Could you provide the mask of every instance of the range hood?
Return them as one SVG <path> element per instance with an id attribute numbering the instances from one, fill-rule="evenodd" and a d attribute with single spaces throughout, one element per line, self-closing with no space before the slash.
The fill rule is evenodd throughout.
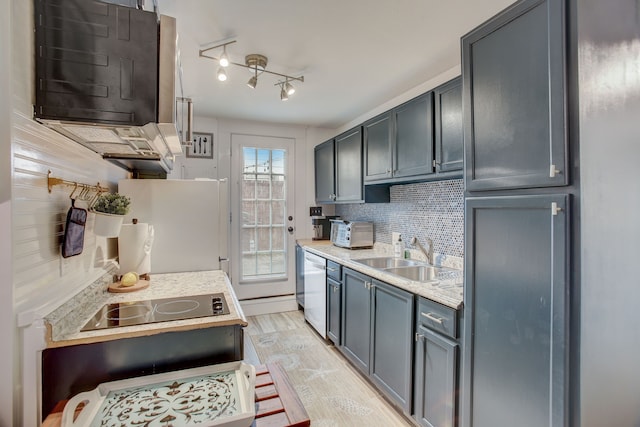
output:
<path id="1" fill-rule="evenodd" d="M 181 142 L 174 123 L 151 123 L 141 126 L 122 126 L 48 120 L 40 120 L 48 127 L 69 138 L 102 155 L 103 158 L 119 165 L 130 171 L 144 170 L 156 172 L 168 172 L 172 170 L 176 155 L 182 154 Z"/>
<path id="2" fill-rule="evenodd" d="M 176 23 L 175 18 L 104 1 L 68 0 L 34 0 L 36 17 L 36 103 L 34 111 L 35 119 L 61 134 L 100 154 L 106 159 L 130 171 L 168 172 L 172 170 L 176 156 L 182 154 L 182 142 L 190 141 L 192 111 L 190 101 L 188 119 L 178 121 L 176 103 L 186 101 L 181 97 L 176 97 L 176 80 L 179 70 Z M 188 131 L 184 132 L 175 125 L 187 122 Z"/>

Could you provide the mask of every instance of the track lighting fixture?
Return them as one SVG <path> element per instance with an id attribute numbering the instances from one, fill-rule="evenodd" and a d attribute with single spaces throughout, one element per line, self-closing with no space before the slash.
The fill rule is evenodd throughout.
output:
<path id="1" fill-rule="evenodd" d="M 284 85 L 284 89 L 287 93 L 289 95 L 293 95 L 295 92 L 295 88 L 289 83 L 288 78 Z"/>
<path id="2" fill-rule="evenodd" d="M 254 75 L 248 80 L 247 84 L 250 88 L 254 89 L 257 85 L 259 75 L 266 73 L 284 78 L 284 82 L 278 81 L 275 85 L 281 87 L 281 100 L 286 101 L 290 95 L 295 94 L 295 87 L 289 82 L 294 81 L 304 82 L 304 76 L 296 77 L 291 76 L 271 71 L 266 70 L 268 59 L 266 56 L 259 54 L 250 54 L 245 56 L 245 63 L 243 64 L 230 61 L 226 49 L 227 45 L 237 42 L 233 40 L 209 48 L 203 49 L 199 51 L 199 56 L 218 61 L 220 66 L 217 72 L 217 77 L 219 81 L 223 81 L 227 80 L 227 74 L 225 69 L 229 64 L 250 69 Z M 223 50 L 219 58 L 205 54 L 204 53 L 217 48 L 222 48 Z"/>
<path id="3" fill-rule="evenodd" d="M 225 81 L 227 80 L 227 76 L 224 66 L 223 68 L 222 66 L 218 68 L 217 75 L 217 79 L 220 81 Z"/>
<path id="4" fill-rule="evenodd" d="M 228 56 L 226 52 L 226 45 L 224 45 L 223 48 L 223 52 L 221 56 L 220 55 L 219 63 L 221 67 L 228 67 L 229 63 L 230 63 L 229 60 Z"/>
<path id="5" fill-rule="evenodd" d="M 280 83 L 281 88 L 280 97 L 282 101 L 286 101 L 289 99 L 287 91 L 285 89 L 284 83 Z"/>

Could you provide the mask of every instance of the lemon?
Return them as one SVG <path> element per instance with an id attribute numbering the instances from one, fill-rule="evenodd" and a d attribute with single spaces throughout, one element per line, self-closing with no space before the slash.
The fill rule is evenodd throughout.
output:
<path id="1" fill-rule="evenodd" d="M 136 284 L 138 281 L 138 274 L 134 272 L 128 272 L 122 276 L 121 282 L 121 286 L 126 287 L 132 286 Z"/>

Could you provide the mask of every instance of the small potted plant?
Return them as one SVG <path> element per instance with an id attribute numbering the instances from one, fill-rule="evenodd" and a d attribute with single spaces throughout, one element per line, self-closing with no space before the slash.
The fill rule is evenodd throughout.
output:
<path id="1" fill-rule="evenodd" d="M 91 210 L 95 213 L 94 234 L 107 237 L 118 237 L 123 221 L 124 217 L 129 211 L 130 203 L 131 202 L 129 197 L 115 193 L 109 193 L 105 194 L 101 194 L 93 205 Z"/>

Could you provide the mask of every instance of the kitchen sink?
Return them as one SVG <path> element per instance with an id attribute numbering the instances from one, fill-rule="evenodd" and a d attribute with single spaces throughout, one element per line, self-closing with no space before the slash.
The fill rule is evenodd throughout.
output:
<path id="1" fill-rule="evenodd" d="M 413 281 L 426 282 L 438 280 L 438 274 L 449 269 L 442 267 L 438 267 L 427 265 L 416 265 L 412 266 L 398 267 L 384 269 L 384 271 Z"/>
<path id="2" fill-rule="evenodd" d="M 376 269 L 386 269 L 400 267 L 417 266 L 421 264 L 419 261 L 412 260 L 399 258 L 389 257 L 377 257 L 373 258 L 356 259 L 352 261 L 354 261 Z"/>

